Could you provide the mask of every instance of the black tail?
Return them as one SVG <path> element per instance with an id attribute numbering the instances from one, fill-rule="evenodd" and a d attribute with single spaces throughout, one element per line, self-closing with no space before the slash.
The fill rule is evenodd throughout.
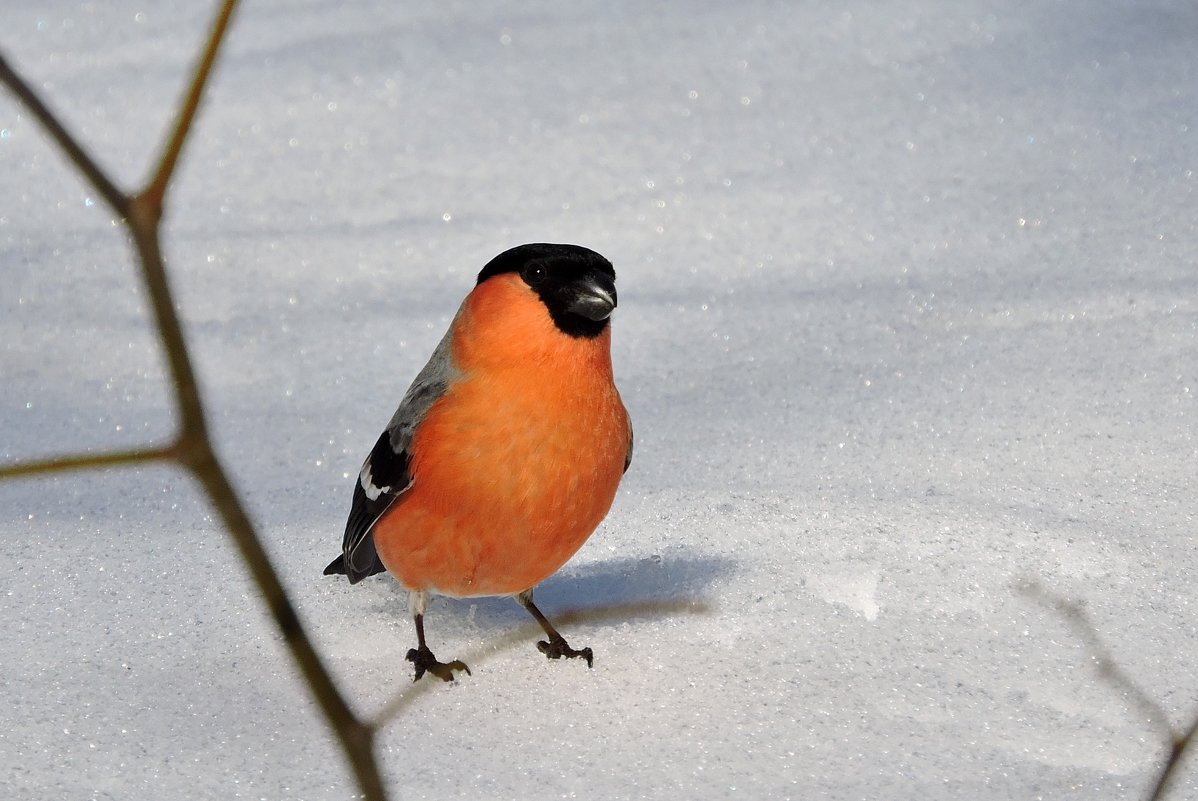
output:
<path id="1" fill-rule="evenodd" d="M 369 568 L 363 572 L 350 573 L 347 569 L 344 555 L 339 556 L 324 569 L 323 575 L 347 575 L 352 585 L 365 578 L 386 571 L 385 565 L 375 555 Z"/>

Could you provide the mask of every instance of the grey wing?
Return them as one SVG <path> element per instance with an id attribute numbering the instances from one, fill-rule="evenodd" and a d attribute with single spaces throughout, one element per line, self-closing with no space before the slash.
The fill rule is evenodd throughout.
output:
<path id="1" fill-rule="evenodd" d="M 411 473 L 410 448 L 415 432 L 433 404 L 448 391 L 450 384 L 460 374 L 452 360 L 450 343 L 451 333 L 447 332 L 424 367 L 410 386 L 387 427 L 364 462 L 355 486 L 351 508 L 344 533 L 342 554 L 325 568 L 324 574 L 346 574 L 352 584 L 366 577 L 386 570 L 378 556 L 373 537 L 373 527 L 393 502 L 413 485 L 415 478 Z"/>

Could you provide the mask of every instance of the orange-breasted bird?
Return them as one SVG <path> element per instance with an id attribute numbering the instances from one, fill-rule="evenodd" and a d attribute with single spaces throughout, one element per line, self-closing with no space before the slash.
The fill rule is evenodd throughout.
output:
<path id="1" fill-rule="evenodd" d="M 612 378 L 610 316 L 617 303 L 614 269 L 608 260 L 592 250 L 568 244 L 527 244 L 503 252 L 485 266 L 426 366 L 417 375 L 359 471 L 340 555 L 323 573 L 347 575 L 351 584 L 386 569 L 407 589 L 419 646 L 406 653 L 418 680 L 426 671 L 451 682 L 455 670 L 470 671 L 461 661 L 439 662 L 425 643 L 424 614 L 429 593 L 455 597 L 514 596 L 540 624 L 549 639 L 536 644 L 549 658 L 580 657 L 592 664 L 591 648 L 573 649 L 533 603 L 533 588 L 563 565 L 580 548 L 608 512 L 633 451 L 633 428 Z"/>

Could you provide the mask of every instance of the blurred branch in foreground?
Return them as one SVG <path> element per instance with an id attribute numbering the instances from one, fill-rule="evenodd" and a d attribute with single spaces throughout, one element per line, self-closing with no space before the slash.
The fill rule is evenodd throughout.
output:
<path id="1" fill-rule="evenodd" d="M 1159 801 L 1164 798 L 1183 755 L 1198 730 L 1198 718 L 1183 732 L 1173 727 L 1165 710 L 1142 689 L 1116 662 L 1081 603 L 1067 599 L 1054 593 L 1034 580 L 1017 586 L 1018 592 L 1026 597 L 1054 608 L 1073 628 L 1096 659 L 1100 676 L 1126 692 L 1135 706 L 1164 738 L 1169 749 L 1169 754 L 1159 773 L 1156 783 L 1147 797 L 1148 801 Z"/>
<path id="2" fill-rule="evenodd" d="M 384 801 L 386 797 L 374 752 L 374 727 L 357 719 L 336 688 L 304 630 L 266 554 L 258 534 L 216 454 L 208 432 L 205 412 L 169 284 L 160 243 L 160 227 L 167 191 L 238 0 L 226 0 L 221 5 L 156 168 L 146 186 L 131 195 L 122 192 L 46 106 L 39 94 L 0 56 L 0 81 L 30 110 L 76 168 L 99 193 L 127 229 L 136 250 L 158 332 L 170 368 L 180 427 L 169 445 L 94 454 L 77 454 L 0 466 L 0 479 L 32 476 L 61 471 L 171 461 L 190 472 L 201 485 L 237 547 L 286 644 L 331 727 L 337 735 L 365 799 Z"/>

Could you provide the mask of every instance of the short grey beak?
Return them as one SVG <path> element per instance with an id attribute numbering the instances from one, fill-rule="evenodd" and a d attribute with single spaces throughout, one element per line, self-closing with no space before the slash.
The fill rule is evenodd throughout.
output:
<path id="1" fill-rule="evenodd" d="M 594 321 L 600 321 L 608 318 L 617 304 L 614 284 L 603 278 L 589 278 L 575 284 L 578 292 L 568 306 L 570 312 Z"/>

